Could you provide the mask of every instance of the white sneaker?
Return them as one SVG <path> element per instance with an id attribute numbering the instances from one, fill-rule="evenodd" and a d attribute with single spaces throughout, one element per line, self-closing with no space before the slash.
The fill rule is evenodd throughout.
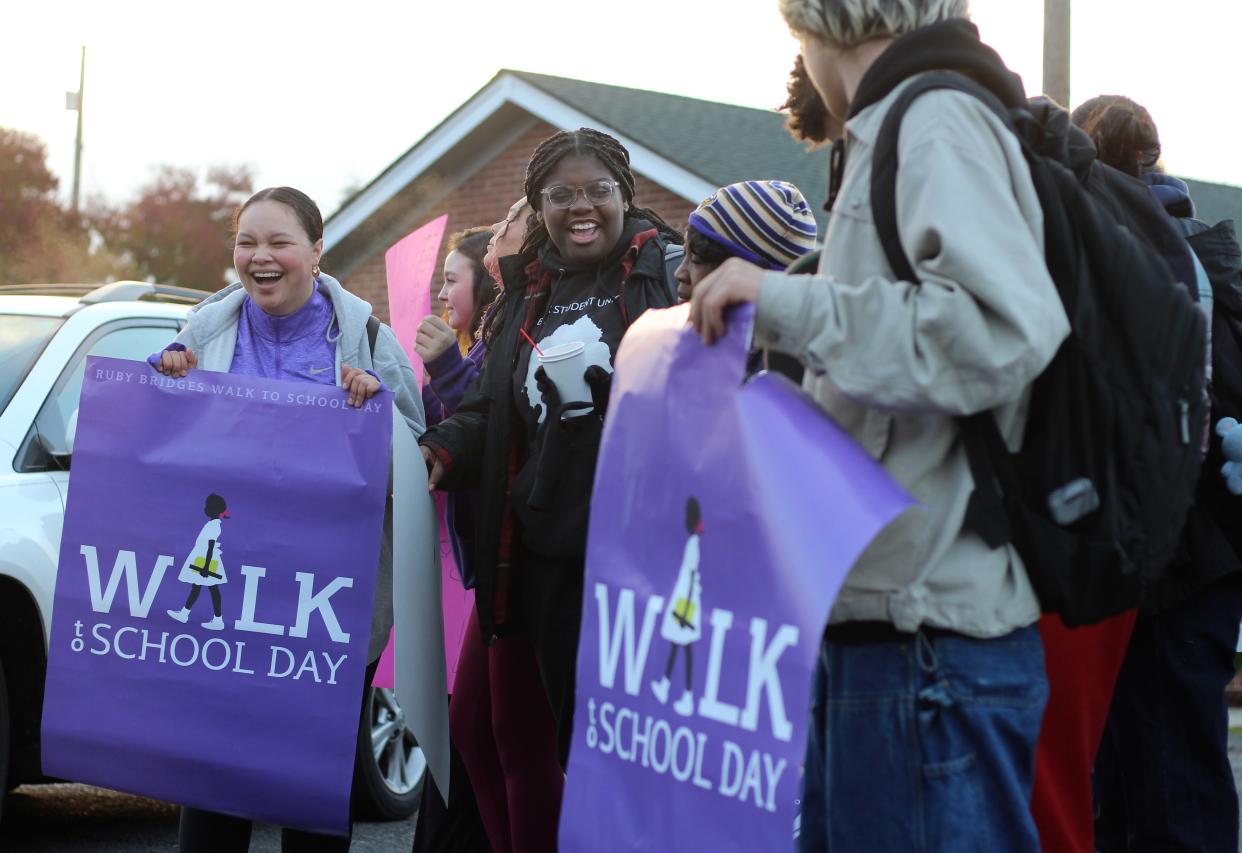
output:
<path id="1" fill-rule="evenodd" d="M 665 677 L 657 681 L 652 681 L 651 686 L 652 692 L 662 704 L 666 703 L 668 698 L 670 685 L 669 679 Z"/>
<path id="2" fill-rule="evenodd" d="M 681 716 L 690 716 L 694 710 L 694 702 L 691 690 L 686 690 L 674 706 L 674 710 Z"/>
<path id="3" fill-rule="evenodd" d="M 168 610 L 167 613 L 173 619 L 183 624 L 187 622 L 189 617 L 190 610 L 184 607 L 178 610 Z"/>
<path id="4" fill-rule="evenodd" d="M 202 623 L 203 628 L 211 630 L 222 630 L 225 626 L 222 617 L 216 616 L 211 621 Z"/>

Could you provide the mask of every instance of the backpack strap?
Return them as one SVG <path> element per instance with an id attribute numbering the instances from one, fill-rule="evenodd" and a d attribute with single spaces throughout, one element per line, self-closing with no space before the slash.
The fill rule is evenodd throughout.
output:
<path id="1" fill-rule="evenodd" d="M 1012 122 L 1004 105 L 993 93 L 961 74 L 937 71 L 921 75 L 902 90 L 886 114 L 877 138 L 873 155 L 870 197 L 874 224 L 887 260 L 897 280 L 919 285 L 920 281 L 902 246 L 898 229 L 896 191 L 900 124 L 912 103 L 928 91 L 945 89 L 964 92 L 983 102 L 1012 130 Z M 997 548 L 1011 541 L 1013 537 L 1006 504 L 1006 494 L 1015 497 L 1021 493 L 1013 466 L 1007 463 L 1008 451 L 991 412 L 981 412 L 958 421 L 972 479 L 975 485 L 966 508 L 965 525 L 981 537 L 990 548 Z"/>
<path id="2" fill-rule="evenodd" d="M 372 360 L 374 366 L 374 359 L 376 344 L 381 323 L 375 315 L 371 315 L 368 319 L 366 325 L 369 346 L 369 350 Z"/>
<path id="3" fill-rule="evenodd" d="M 900 125 L 908 109 L 917 98 L 930 91 L 946 89 L 963 92 L 980 100 L 996 114 L 1006 126 L 1012 129 L 1012 122 L 1004 105 L 992 92 L 959 73 L 944 71 L 936 71 L 921 75 L 903 89 L 886 114 L 876 141 L 873 156 L 870 196 L 874 223 L 887 260 L 898 280 L 918 284 L 919 280 L 902 247 L 899 237 L 896 204 L 896 185 L 899 162 L 898 154 Z"/>
<path id="4" fill-rule="evenodd" d="M 785 270 L 785 275 L 797 275 L 814 274 L 817 272 L 822 253 L 822 249 L 816 249 L 794 260 Z"/>
<path id="5" fill-rule="evenodd" d="M 827 199 L 823 208 L 827 213 L 832 211 L 840 189 L 844 172 L 845 158 L 845 142 L 843 137 L 832 142 L 829 154 L 829 181 Z"/>

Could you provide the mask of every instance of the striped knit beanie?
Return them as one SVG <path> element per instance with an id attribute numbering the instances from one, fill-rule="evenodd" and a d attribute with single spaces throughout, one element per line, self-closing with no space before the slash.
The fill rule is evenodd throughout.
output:
<path id="1" fill-rule="evenodd" d="M 783 270 L 796 260 L 814 249 L 817 233 L 816 223 L 804 196 L 792 183 L 772 180 L 764 181 L 753 180 L 735 183 L 719 189 L 689 216 L 689 227 L 724 247 L 733 255 L 772 270 Z"/>

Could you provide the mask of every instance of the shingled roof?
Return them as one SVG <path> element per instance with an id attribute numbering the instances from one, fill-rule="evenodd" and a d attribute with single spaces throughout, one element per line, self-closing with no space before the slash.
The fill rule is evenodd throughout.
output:
<path id="1" fill-rule="evenodd" d="M 469 139 L 489 138 L 516 115 L 533 115 L 557 126 L 568 127 L 568 123 L 596 124 L 621 136 L 631 147 L 636 169 L 643 165 L 648 175 L 695 204 L 717 187 L 747 179 L 782 179 L 796 184 L 807 198 L 822 230 L 827 217 L 823 210 L 827 192 L 827 151 L 809 151 L 787 134 L 784 113 L 667 94 L 514 70 L 503 69 L 483 88 L 328 218 L 325 235 L 330 247 L 350 239 L 353 231 L 391 205 L 408 183 Z M 1201 219 L 1211 222 L 1232 217 L 1242 225 L 1242 188 L 1194 180 L 1188 182 Z"/>
<path id="2" fill-rule="evenodd" d="M 1242 188 L 1233 186 L 1188 179 L 1184 179 L 1188 185 L 1195 205 L 1197 218 L 1212 224 L 1225 219 L 1232 219 L 1242 228 Z"/>
<path id="3" fill-rule="evenodd" d="M 775 111 L 704 101 L 693 98 L 518 71 L 509 72 L 610 127 L 622 128 L 630 136 L 716 187 L 751 179 L 779 179 L 792 182 L 802 190 L 822 226 L 826 217 L 823 211 L 827 188 L 827 150 L 809 151 L 791 138 L 785 128 L 785 115 Z"/>
<path id="4" fill-rule="evenodd" d="M 514 70 L 506 71 L 611 127 L 624 128 L 629 135 L 717 187 L 747 179 L 783 179 L 795 183 L 805 194 L 822 228 L 827 187 L 827 154 L 824 150 L 808 151 L 785 131 L 785 114 L 766 110 Z M 1186 178 L 1200 218 L 1210 222 L 1233 218 L 1242 226 L 1242 188 Z"/>

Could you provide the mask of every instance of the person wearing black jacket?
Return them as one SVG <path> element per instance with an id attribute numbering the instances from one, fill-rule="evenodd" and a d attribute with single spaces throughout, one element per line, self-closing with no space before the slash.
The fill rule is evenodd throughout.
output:
<path id="1" fill-rule="evenodd" d="M 1220 851 L 1236 849 L 1239 824 L 1238 798 L 1228 753 L 1228 715 L 1224 692 L 1235 671 L 1234 657 L 1242 611 L 1242 501 L 1228 493 L 1219 472 L 1223 461 L 1219 439 L 1209 430 L 1211 440 L 1176 561 L 1139 614 L 1115 688 L 1112 705 L 1095 766 L 1096 822 L 1095 848 L 1102 852 L 1171 850 Z M 1072 118 L 1091 136 L 1102 160 L 1146 185 L 1165 222 L 1186 235 L 1197 261 L 1201 305 L 1211 316 L 1211 421 L 1242 411 L 1239 336 L 1229 319 L 1242 317 L 1242 253 L 1229 221 L 1211 227 L 1195 218 L 1195 208 L 1185 183 L 1158 171 L 1161 148 L 1157 127 L 1146 109 L 1124 96 L 1099 96 L 1077 107 Z"/>
<path id="2" fill-rule="evenodd" d="M 680 238 L 657 214 L 634 206 L 635 181 L 626 149 L 612 137 L 593 128 L 559 132 L 537 146 L 526 171 L 525 192 L 536 212 L 520 254 L 501 259 L 503 293 L 485 334 L 490 346 L 479 380 L 455 414 L 430 430 L 421 440 L 432 488 L 478 488 L 474 561 L 479 625 L 486 640 L 516 632 L 529 633 L 557 725 L 559 761 L 565 766 L 569 749 L 589 507 L 615 352 L 627 328 L 647 307 L 669 307 L 673 289 L 666 280 L 665 243 Z M 590 400 L 563 400 L 539 363 L 536 352 L 569 343 L 582 345 Z"/>

